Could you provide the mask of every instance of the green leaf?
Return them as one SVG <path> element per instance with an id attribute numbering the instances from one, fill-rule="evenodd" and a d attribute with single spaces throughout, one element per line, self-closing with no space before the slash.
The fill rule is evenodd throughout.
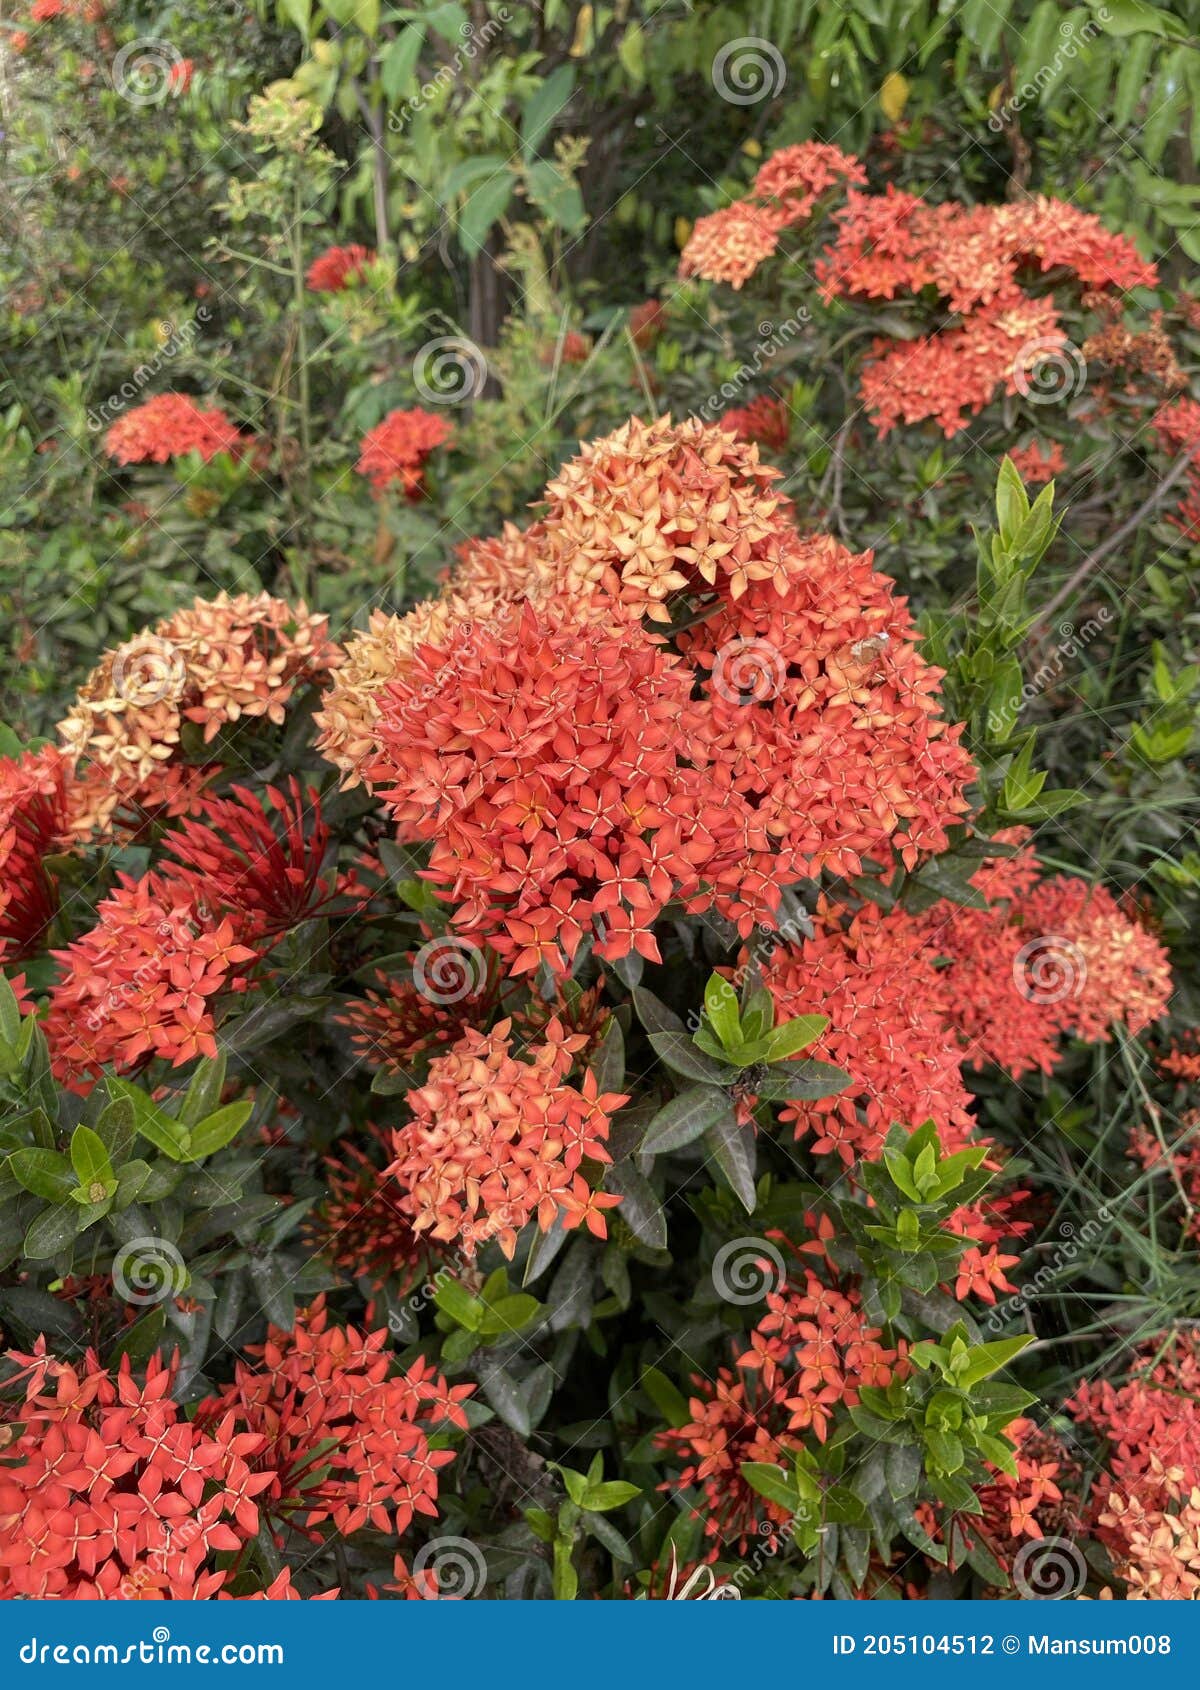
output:
<path id="1" fill-rule="evenodd" d="M 739 1071 L 733 1064 L 718 1060 L 700 1050 L 686 1032 L 663 1031 L 650 1033 L 649 1042 L 669 1068 L 687 1078 L 725 1085 L 736 1079 Z"/>
<path id="2" fill-rule="evenodd" d="M 571 97 L 575 84 L 575 69 L 573 65 L 565 64 L 559 66 L 535 88 L 524 102 L 521 117 L 522 146 L 527 159 L 532 159 L 555 119 Z"/>
<path id="3" fill-rule="evenodd" d="M 250 1118 L 253 1111 L 253 1099 L 233 1102 L 219 1109 L 199 1123 L 191 1132 L 188 1142 L 187 1161 L 197 1161 L 212 1154 L 232 1141 Z"/>
<path id="4" fill-rule="evenodd" d="M 80 1187 L 89 1192 L 96 1186 L 106 1190 L 111 1184 L 115 1189 L 115 1180 L 111 1163 L 105 1145 L 96 1132 L 83 1124 L 75 1128 L 70 1144 L 70 1159 Z"/>
<path id="5" fill-rule="evenodd" d="M 820 1060 L 805 1059 L 782 1064 L 769 1072 L 765 1079 L 756 1085 L 757 1095 L 770 1101 L 801 1101 L 822 1097 L 844 1090 L 852 1084 L 851 1076 L 839 1067 Z"/>
<path id="6" fill-rule="evenodd" d="M 1188 35 L 1187 25 L 1163 9 L 1149 4 L 1144 0 L 1087 0 L 1104 33 L 1120 38 L 1144 32 L 1166 38 L 1180 39 Z"/>
<path id="7" fill-rule="evenodd" d="M 435 1305 L 461 1326 L 473 1333 L 480 1332 L 486 1313 L 486 1305 L 457 1281 L 448 1278 L 439 1283 L 434 1299 Z"/>
<path id="8" fill-rule="evenodd" d="M 577 233 L 586 225 L 587 217 L 581 193 L 577 183 L 550 161 L 538 160 L 528 166 L 526 173 L 526 187 L 528 196 L 554 225 L 571 235 Z"/>
<path id="9" fill-rule="evenodd" d="M 24 1255 L 36 1261 L 54 1257 L 71 1245 L 81 1229 L 88 1223 L 84 1212 L 71 1204 L 43 1211 L 32 1223 L 25 1234 Z"/>
<path id="10" fill-rule="evenodd" d="M 657 1154 L 679 1149 L 693 1142 L 722 1120 L 732 1117 L 733 1111 L 729 1097 L 723 1089 L 697 1084 L 680 1093 L 655 1115 L 650 1123 L 640 1149 L 645 1154 Z"/>
<path id="11" fill-rule="evenodd" d="M 425 27 L 419 23 L 410 23 L 403 28 L 381 57 L 381 81 L 385 96 L 392 102 L 402 100 L 416 80 L 416 70 L 425 37 Z"/>
<path id="12" fill-rule="evenodd" d="M 460 246 L 469 254 L 482 250 L 489 232 L 507 208 L 514 185 L 514 177 L 506 164 L 504 169 L 473 191 L 458 215 L 457 223 Z"/>
<path id="13" fill-rule="evenodd" d="M 226 1075 L 227 1061 L 225 1053 L 221 1052 L 216 1059 L 201 1060 L 194 1071 L 178 1113 L 178 1119 L 182 1127 L 189 1130 L 219 1106 Z"/>
<path id="14" fill-rule="evenodd" d="M 616 1213 L 638 1240 L 650 1249 L 665 1250 L 668 1240 L 666 1217 L 657 1195 L 647 1179 L 638 1171 L 630 1160 L 612 1164 L 608 1171 L 605 1182 L 606 1189 L 622 1197 L 622 1203 Z"/>
<path id="15" fill-rule="evenodd" d="M 164 1154 L 176 1161 L 186 1161 L 188 1153 L 188 1134 L 186 1128 L 170 1116 L 140 1089 L 128 1082 L 115 1076 L 107 1076 L 105 1083 L 111 1098 L 120 1097 L 127 1098 L 133 1106 L 138 1132 Z"/>
<path id="16" fill-rule="evenodd" d="M 753 1213 L 756 1203 L 755 1171 L 756 1167 L 756 1131 L 752 1123 L 744 1126 L 738 1123 L 731 1108 L 724 1118 L 711 1127 L 704 1136 L 705 1148 L 748 1213 Z"/>
<path id="17" fill-rule="evenodd" d="M 829 1018 L 821 1015 L 806 1015 L 792 1018 L 767 1035 L 765 1061 L 776 1062 L 792 1057 L 820 1037 L 829 1025 Z"/>
<path id="18" fill-rule="evenodd" d="M 313 0 L 278 0 L 280 16 L 286 21 L 292 23 L 304 39 L 308 39 Z"/>
<path id="19" fill-rule="evenodd" d="M 483 1337 L 506 1336 L 520 1331 L 540 1314 L 542 1307 L 536 1298 L 527 1293 L 515 1293 L 498 1298 L 495 1302 L 486 1302 L 484 1314 L 478 1325 L 470 1328 Z"/>
<path id="20" fill-rule="evenodd" d="M 687 1400 L 665 1373 L 654 1367 L 646 1367 L 641 1376 L 641 1385 L 667 1424 L 676 1427 L 687 1424 L 692 1418 Z"/>
<path id="21" fill-rule="evenodd" d="M 67 1158 L 55 1151 L 35 1149 L 23 1149 L 13 1153 L 8 1160 L 9 1170 L 26 1190 L 46 1201 L 56 1204 L 66 1202 L 77 1180 Z"/>
<path id="22" fill-rule="evenodd" d="M 800 1498 L 794 1475 L 773 1464 L 753 1462 L 743 1462 L 740 1466 L 741 1476 L 756 1492 L 772 1502 L 792 1512 L 796 1511 Z"/>
<path id="23" fill-rule="evenodd" d="M 588 1487 L 579 1505 L 592 1512 L 601 1513 L 608 1512 L 623 1506 L 642 1493 L 641 1488 L 625 1481 L 609 1481 Z"/>
<path id="24" fill-rule="evenodd" d="M 1005 1366 L 1024 1350 L 1033 1340 L 1031 1333 L 1017 1337 L 1002 1339 L 972 1347 L 966 1365 L 953 1368 L 956 1383 L 963 1389 L 968 1389 Z"/>
<path id="25" fill-rule="evenodd" d="M 728 1051 L 735 1051 L 743 1043 L 737 994 L 731 983 L 722 976 L 715 973 L 710 976 L 704 992 L 704 1007 L 706 1016 L 722 1045 Z"/>

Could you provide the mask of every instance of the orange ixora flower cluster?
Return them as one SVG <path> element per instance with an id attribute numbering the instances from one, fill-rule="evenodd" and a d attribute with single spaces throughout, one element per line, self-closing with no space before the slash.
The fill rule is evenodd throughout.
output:
<path id="1" fill-rule="evenodd" d="M 736 1362 L 737 1373 L 722 1367 L 715 1379 L 695 1378 L 696 1393 L 689 1403 L 692 1420 L 656 1435 L 657 1446 L 687 1461 L 682 1473 L 659 1488 L 678 1492 L 696 1486 L 704 1499 L 693 1511 L 705 1520 L 705 1535 L 726 1544 L 735 1540 L 740 1550 L 756 1535 L 773 1545 L 789 1518 L 787 1511 L 754 1491 L 740 1471 L 746 1461 L 790 1466 L 790 1453 L 803 1448 L 806 1435 L 827 1442 L 837 1409 L 857 1405 L 860 1386 L 885 1386 L 906 1367 L 903 1350 L 880 1344 L 881 1331 L 866 1319 L 857 1285 L 839 1274 L 826 1245 L 834 1230 L 827 1217 L 804 1216 L 811 1237 L 798 1247 L 778 1231 L 768 1234 L 769 1252 L 757 1266 L 763 1275 L 775 1275 L 775 1285 L 766 1295 L 767 1310 L 750 1334 L 750 1345 Z M 792 1258 L 785 1266 L 780 1243 Z"/>
<path id="2" fill-rule="evenodd" d="M 865 176 L 857 160 L 831 147 L 809 143 L 785 148 L 759 167 L 752 196 L 698 221 L 683 251 L 679 273 L 742 287 L 778 249 L 782 229 L 808 221 L 820 196 L 845 188 L 845 203 L 832 212 L 836 234 L 815 267 L 824 300 L 917 300 L 930 289 L 940 300 L 940 319 L 926 336 L 876 339 L 861 375 L 862 398 L 882 436 L 901 422 L 937 421 L 950 437 L 1001 393 L 1028 393 L 1049 366 L 1058 385 L 1067 342 L 1052 293 L 1038 298 L 1029 290 L 1051 273 L 1101 309 L 1120 312 L 1120 294 L 1157 283 L 1156 267 L 1142 260 L 1132 242 L 1070 203 L 1041 196 L 995 206 L 934 205 L 889 183 L 883 193 L 861 191 Z"/>
<path id="3" fill-rule="evenodd" d="M 179 1066 L 199 1056 L 216 1057 L 214 1001 L 220 994 L 245 991 L 247 983 L 238 966 L 255 960 L 256 952 L 237 941 L 232 921 L 214 918 L 195 893 L 154 872 L 138 882 L 120 875 L 118 887 L 99 903 L 96 924 L 64 950 L 53 953 L 61 964 L 61 976 L 52 988 L 45 1028 L 55 1074 L 77 1090 L 87 1091 L 105 1064 L 126 1072 L 154 1056 Z"/>
<path id="4" fill-rule="evenodd" d="M 206 463 L 222 452 L 236 455 L 248 441 L 220 408 L 202 409 L 195 399 L 185 394 L 169 393 L 156 396 L 123 414 L 105 433 L 105 452 L 119 464 L 163 463 L 195 453 Z"/>
<path id="5" fill-rule="evenodd" d="M 1097 1432 L 1108 1443 L 1108 1466 L 1092 1490 L 1091 1513 L 1100 1539 L 1109 1550 L 1117 1576 L 1125 1581 L 1129 1598 L 1195 1600 L 1200 1594 L 1200 1341 L 1194 1331 L 1182 1329 L 1142 1343 L 1124 1382 L 1084 1381 L 1066 1406 L 1077 1422 Z"/>
<path id="6" fill-rule="evenodd" d="M 432 452 L 452 439 L 454 430 L 444 417 L 419 408 L 393 410 L 363 437 L 356 470 L 369 478 L 376 496 L 395 484 L 401 488 L 406 498 L 417 501 L 424 494 L 424 464 Z"/>
<path id="7" fill-rule="evenodd" d="M 556 1019 L 546 1027 L 544 1039 L 516 1055 L 509 1020 L 500 1020 L 488 1034 L 469 1028 L 446 1053 L 432 1059 L 427 1084 L 407 1094 L 412 1118 L 393 1133 L 394 1160 L 386 1171 L 405 1188 L 398 1205 L 412 1218 L 416 1233 L 459 1245 L 468 1257 L 493 1238 L 511 1260 L 520 1229 L 533 1218 L 544 1232 L 559 1218 L 568 1230 L 584 1223 L 599 1238 L 608 1235 L 603 1211 L 620 1200 L 592 1187 L 580 1169 L 584 1159 L 603 1164 L 611 1160 L 606 1148 L 611 1115 L 628 1099 L 621 1094 L 600 1094 L 591 1068 L 578 1088 L 567 1079 L 576 1055 L 587 1042 L 583 1035 L 568 1035 Z"/>
<path id="8" fill-rule="evenodd" d="M 938 672 L 920 659 L 912 620 L 889 580 L 827 536 L 801 539 L 756 450 L 717 426 L 630 423 L 568 464 L 547 490 L 547 513 L 531 528 L 467 547 L 441 601 L 359 636 L 323 705 L 321 746 L 352 780 L 365 779 L 383 793 L 405 837 L 432 843 L 428 877 L 457 905 L 456 930 L 488 942 L 521 973 L 544 961 L 561 972 L 590 931 L 600 955 L 617 959 L 632 949 L 657 960 L 652 924 L 672 897 L 696 913 L 713 904 L 745 929 L 772 916 L 784 884 L 826 869 L 856 875 L 865 855 L 899 853 L 907 863 L 946 846 L 947 828 L 966 814 L 971 762 L 939 711 Z M 676 602 L 683 613 L 707 605 L 710 620 L 668 644 L 637 621 L 666 622 Z"/>
<path id="9" fill-rule="evenodd" d="M 6 1445 L 0 1469 L 0 1599 L 204 1599 L 218 1594 L 231 1576 L 223 1555 L 240 1549 L 259 1532 L 259 1498 L 274 1480 L 263 1464 L 265 1436 L 238 1425 L 232 1413 L 215 1414 L 205 1425 L 192 1421 L 171 1396 L 172 1370 L 157 1358 L 150 1359 L 143 1384 L 136 1382 L 127 1357 L 115 1374 L 101 1366 L 92 1350 L 79 1362 L 60 1361 L 49 1354 L 43 1337 L 32 1354 L 7 1353 L 17 1372 L 5 1383 L 7 1393 L 23 1383 L 25 1393 L 0 1400 L 0 1432 Z"/>
<path id="10" fill-rule="evenodd" d="M 867 181 L 859 160 L 831 145 L 807 142 L 785 148 L 763 164 L 754 182 L 754 195 L 697 220 L 681 254 L 680 277 L 696 276 L 740 288 L 777 251 L 781 230 L 808 221 L 819 198 L 832 189 Z"/>
<path id="11" fill-rule="evenodd" d="M 358 244 L 330 246 L 313 260 L 306 273 L 306 286 L 310 291 L 328 293 L 341 292 L 361 279 L 364 269 L 375 260 L 376 254 L 370 249 Z"/>
<path id="12" fill-rule="evenodd" d="M 281 726 L 288 704 L 300 686 L 328 675 L 340 655 L 326 637 L 327 619 L 264 593 L 231 597 L 223 592 L 212 600 L 199 599 L 107 654 L 85 682 L 58 731 L 64 751 L 74 761 L 80 826 L 110 832 L 118 813 L 132 809 L 135 819 L 158 810 L 172 816 L 192 811 L 206 772 L 196 761 L 221 733 L 244 721 L 263 719 Z"/>
<path id="13" fill-rule="evenodd" d="M 234 1382 L 199 1406 L 195 1424 L 202 1429 L 234 1423 L 256 1433 L 257 1460 L 267 1477 L 258 1488 L 260 1506 L 272 1522 L 292 1524 L 317 1540 L 325 1522 L 346 1537 L 368 1526 L 386 1534 L 403 1534 L 416 1516 L 436 1518 L 440 1471 L 455 1459 L 454 1449 L 433 1446 L 430 1438 L 440 1430 L 468 1425 L 463 1403 L 476 1388 L 470 1383 L 451 1387 L 421 1356 L 402 1372 L 396 1370 L 386 1328 L 365 1333 L 332 1324 L 321 1297 L 309 1309 L 299 1311 L 290 1333 L 271 1326 L 265 1344 L 249 1349 L 261 1366 L 237 1365 Z"/>

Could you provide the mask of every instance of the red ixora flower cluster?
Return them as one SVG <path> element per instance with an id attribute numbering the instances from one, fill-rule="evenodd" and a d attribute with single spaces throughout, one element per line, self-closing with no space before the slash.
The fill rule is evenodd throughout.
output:
<path id="1" fill-rule="evenodd" d="M 1048 482 L 1058 475 L 1065 473 L 1067 466 L 1063 447 L 1055 441 L 1047 445 L 1034 438 L 1026 446 L 1011 449 L 1009 455 L 1022 480 L 1028 485 L 1037 485 Z"/>
<path id="2" fill-rule="evenodd" d="M 156 396 L 125 413 L 107 430 L 104 440 L 105 450 L 118 464 L 163 463 L 195 452 L 206 463 L 223 451 L 236 455 L 248 440 L 219 408 L 203 410 L 191 395 L 168 393 Z"/>
<path id="3" fill-rule="evenodd" d="M 1123 1382 L 1084 1381 L 1066 1406 L 1077 1422 L 1099 1433 L 1108 1444 L 1108 1466 L 1091 1491 L 1091 1519 L 1132 1599 L 1196 1599 L 1200 1594 L 1200 1343 L 1194 1330 L 1180 1329 L 1142 1343 Z"/>
<path id="4" fill-rule="evenodd" d="M 543 1040 L 516 1054 L 509 1020 L 499 1021 L 488 1034 L 469 1028 L 446 1053 L 432 1059 L 427 1083 L 406 1096 L 411 1118 L 392 1135 L 395 1159 L 386 1171 L 405 1189 L 398 1206 L 412 1218 L 416 1233 L 459 1245 L 468 1257 L 491 1238 L 511 1260 L 520 1229 L 533 1218 L 544 1232 L 559 1218 L 568 1230 L 584 1223 L 596 1237 L 608 1236 L 603 1212 L 621 1200 L 591 1187 L 580 1170 L 584 1158 L 603 1164 L 612 1160 L 605 1148 L 611 1116 L 628 1099 L 620 1094 L 600 1094 L 590 1068 L 579 1088 L 567 1080 L 575 1057 L 587 1041 L 585 1035 L 568 1035 L 556 1019 L 547 1024 Z"/>
<path id="5" fill-rule="evenodd" d="M 741 288 L 765 260 L 776 253 L 781 230 L 807 221 L 818 199 L 833 188 L 867 181 L 860 162 L 832 145 L 808 142 L 785 148 L 763 164 L 754 182 L 754 197 L 742 199 L 697 221 L 684 247 L 679 272 L 682 279 L 693 275 Z"/>
<path id="6" fill-rule="evenodd" d="M 407 499 L 416 500 L 424 495 L 424 463 L 433 451 L 451 440 L 454 431 L 444 417 L 418 408 L 394 410 L 364 436 L 356 468 L 359 473 L 368 477 L 377 496 L 392 485 L 400 485 Z"/>
<path id="7" fill-rule="evenodd" d="M 0 1404 L 0 1422 L 8 1437 L 0 1470 L 0 1598 L 111 1599 L 213 1597 L 231 1576 L 215 1562 L 219 1553 L 240 1550 L 259 1530 L 258 1499 L 274 1480 L 260 1462 L 267 1444 L 262 1434 L 239 1427 L 232 1413 L 215 1414 L 205 1425 L 190 1420 L 170 1395 L 172 1368 L 152 1357 L 143 1384 L 135 1382 L 127 1357 L 114 1375 L 89 1351 L 81 1364 L 61 1361 L 48 1354 L 43 1337 L 32 1354 L 8 1353 L 18 1370 L 6 1389 L 24 1383 L 24 1400 L 12 1396 Z"/>
<path id="8" fill-rule="evenodd" d="M 372 250 L 356 243 L 344 246 L 333 245 L 317 256 L 306 271 L 306 286 L 310 291 L 332 293 L 340 292 L 359 281 L 367 265 L 375 261 L 376 255 Z"/>
<path id="9" fill-rule="evenodd" d="M 1153 935 L 1122 911 L 1107 889 L 1062 876 L 1043 880 L 1026 829 L 1012 829 L 995 836 L 1012 854 L 986 859 L 971 881 L 989 904 L 980 910 L 942 900 L 918 915 L 866 905 L 849 916 L 822 900 L 814 914 L 812 936 L 778 946 L 762 962 L 762 976 L 782 1018 L 802 1014 L 819 1002 L 831 1022 L 809 1053 L 848 1069 L 855 1083 L 846 1093 L 786 1106 L 782 1117 L 795 1123 L 798 1138 L 812 1132 L 817 1152 L 836 1151 L 848 1167 L 861 1156 L 876 1157 L 890 1125 L 932 1119 L 948 1147 L 961 1145 L 972 1132 L 971 1100 L 961 1069 L 995 1065 L 1014 1077 L 1055 1066 L 1064 1034 L 1104 1042 L 1117 1021 L 1134 1034 L 1165 1013 L 1173 985 L 1167 955 Z M 994 1258 L 1001 1289 L 1004 1258 Z"/>
<path id="10" fill-rule="evenodd" d="M 364 1279 L 375 1289 L 392 1282 L 401 1295 L 437 1269 L 443 1254 L 439 1245 L 415 1232 L 412 1217 L 402 1205 L 404 1194 L 396 1181 L 383 1173 L 391 1158 L 390 1138 L 377 1127 L 368 1127 L 366 1147 L 345 1143 L 339 1156 L 327 1156 L 321 1165 L 329 1194 L 308 1229 L 316 1249 L 355 1279 Z"/>
<path id="11" fill-rule="evenodd" d="M 759 395 L 745 406 L 726 411 L 720 419 L 722 427 L 732 431 L 740 439 L 780 452 L 787 446 L 790 435 L 791 419 L 787 404 L 782 400 L 770 395 Z"/>
<path id="12" fill-rule="evenodd" d="M 468 1425 L 462 1404 L 476 1388 L 470 1383 L 453 1387 L 420 1357 L 401 1373 L 395 1370 L 386 1328 L 367 1333 L 331 1324 L 321 1297 L 309 1309 L 299 1311 L 290 1333 L 271 1327 L 264 1345 L 250 1348 L 261 1366 L 237 1365 L 234 1383 L 200 1405 L 197 1427 L 235 1423 L 256 1433 L 257 1462 L 267 1474 L 259 1490 L 260 1506 L 273 1522 L 292 1524 L 316 1538 L 325 1521 L 345 1537 L 368 1525 L 383 1533 L 403 1533 L 416 1515 L 436 1519 L 440 1470 L 456 1458 L 453 1449 L 431 1447 L 431 1430 Z"/>
<path id="13" fill-rule="evenodd" d="M 957 433 L 1000 392 L 1028 394 L 1048 367 L 1059 386 L 1067 341 L 1052 296 L 1035 297 L 1028 288 L 1052 271 L 1101 303 L 1140 286 L 1156 286 L 1156 267 L 1142 260 L 1132 242 L 1074 205 L 1042 196 L 997 206 L 932 205 L 889 184 L 882 194 L 859 191 L 866 178 L 857 160 L 830 147 L 809 143 L 781 150 L 758 169 L 753 195 L 698 221 L 681 255 L 680 276 L 698 275 L 739 288 L 777 251 L 782 229 L 808 220 L 818 199 L 832 189 L 846 187 L 845 203 L 833 212 L 837 233 L 816 267 L 824 300 L 918 298 L 930 288 L 941 300 L 941 320 L 931 333 L 911 339 L 878 338 L 862 371 L 861 396 L 881 436 L 901 422 L 938 421 L 947 437 Z"/>
<path id="14" fill-rule="evenodd" d="M 372 628 L 326 700 L 324 744 L 349 774 L 379 788 L 405 836 L 432 843 L 427 876 L 457 908 L 455 930 L 490 943 L 516 972 L 565 968 L 590 930 L 600 956 L 659 955 L 651 926 L 672 897 L 696 913 L 714 905 L 743 928 L 771 919 L 784 885 L 824 869 L 857 875 L 864 856 L 897 853 L 908 863 L 947 844 L 947 827 L 966 814 L 971 762 L 939 712 L 938 672 L 920 659 L 912 620 L 889 580 L 827 536 L 800 538 L 755 451 L 718 427 L 661 421 L 649 428 L 634 423 L 588 448 L 547 490 L 548 514 L 528 532 L 473 546 L 448 585 L 441 621 L 405 645 Z M 709 619 L 677 638 L 678 652 L 634 618 L 666 619 L 668 594 L 709 608 Z M 483 576 L 494 595 L 488 616 L 456 612 L 457 594 L 484 596 Z"/>
<path id="15" fill-rule="evenodd" d="M 771 1253 L 748 1267 L 776 1280 L 766 1297 L 767 1311 L 751 1333 L 749 1348 L 736 1359 L 737 1373 L 723 1367 L 715 1380 L 696 1378 L 689 1423 L 657 1434 L 656 1444 L 687 1462 L 682 1472 L 660 1488 L 675 1491 L 699 1487 L 704 1501 L 693 1510 L 705 1520 L 705 1534 L 723 1543 L 736 1542 L 741 1551 L 756 1532 L 774 1546 L 777 1527 L 787 1527 L 788 1512 L 755 1492 L 740 1471 L 744 1461 L 790 1465 L 788 1452 L 802 1448 L 805 1434 L 827 1441 L 837 1408 L 857 1405 L 861 1385 L 886 1386 L 905 1365 L 903 1351 L 880 1344 L 881 1331 L 867 1321 L 857 1287 L 839 1275 L 826 1246 L 833 1229 L 829 1218 L 809 1213 L 804 1218 L 812 1236 L 798 1246 L 776 1231 L 767 1235 Z M 785 1266 L 779 1243 L 793 1259 Z"/>
<path id="16" fill-rule="evenodd" d="M 35 953 L 41 944 L 58 906 L 57 881 L 44 865 L 44 858 L 68 846 L 72 832 L 70 763 L 51 745 L 37 751 L 0 759 L 0 960 L 17 960 Z"/>
<path id="17" fill-rule="evenodd" d="M 1158 443 L 1174 454 L 1188 453 L 1189 465 L 1184 478 L 1184 490 L 1177 507 L 1169 519 L 1190 541 L 1200 537 L 1200 403 L 1190 398 L 1180 398 L 1161 406 L 1153 418 L 1152 427 Z"/>

